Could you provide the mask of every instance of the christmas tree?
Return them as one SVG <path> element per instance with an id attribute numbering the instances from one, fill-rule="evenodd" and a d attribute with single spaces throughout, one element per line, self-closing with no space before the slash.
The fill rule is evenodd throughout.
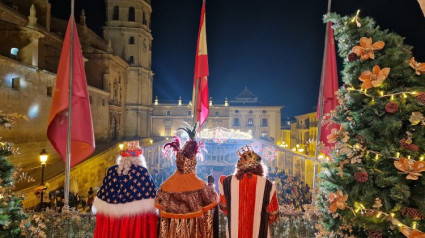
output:
<path id="1" fill-rule="evenodd" d="M 22 203 L 22 197 L 16 196 L 13 191 L 16 175 L 14 172 L 14 167 L 9 160 L 8 157 L 15 153 L 11 143 L 0 141 L 0 238 L 7 237 L 23 237 L 22 230 L 28 226 L 26 219 L 29 217 L 23 212 Z M 16 120 L 23 117 L 16 114 L 5 114 L 0 111 L 0 126 L 4 129 L 10 128 L 15 124 Z"/>
<path id="2" fill-rule="evenodd" d="M 330 162 L 323 165 L 318 203 L 323 214 L 323 223 L 326 229 L 333 232 L 334 237 L 420 237 L 425 236 L 421 231 L 425 231 L 425 180 L 422 173 L 425 169 L 425 116 L 425 64 L 417 63 L 411 53 L 412 47 L 405 45 L 401 36 L 381 29 L 372 18 L 344 17 L 332 13 L 325 16 L 325 21 L 333 22 L 335 37 L 338 44 L 339 55 L 343 58 L 344 68 L 342 74 L 343 85 L 338 91 L 339 106 L 331 115 L 332 121 L 341 125 L 340 130 L 334 130 L 327 140 L 336 144 L 330 158 Z"/>

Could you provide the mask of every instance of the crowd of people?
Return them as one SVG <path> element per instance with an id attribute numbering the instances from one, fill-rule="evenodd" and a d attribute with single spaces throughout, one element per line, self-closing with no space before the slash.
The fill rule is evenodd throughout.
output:
<path id="1" fill-rule="evenodd" d="M 275 170 L 270 172 L 269 170 L 268 177 L 271 181 L 275 182 L 278 193 L 278 200 L 281 205 L 290 205 L 294 206 L 294 208 L 298 210 L 303 211 L 303 205 L 307 204 L 311 204 L 312 200 L 312 194 L 309 185 L 302 181 L 299 176 L 288 176 L 284 170 Z"/>

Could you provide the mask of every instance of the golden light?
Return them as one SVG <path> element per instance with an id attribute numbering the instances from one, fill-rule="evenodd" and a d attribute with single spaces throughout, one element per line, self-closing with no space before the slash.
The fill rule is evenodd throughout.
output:
<path id="1" fill-rule="evenodd" d="M 299 148 L 301 146 L 298 144 L 296 144 L 296 147 Z"/>
<path id="2" fill-rule="evenodd" d="M 419 160 L 422 161 L 424 160 L 424 156 L 420 156 Z"/>
<path id="3" fill-rule="evenodd" d="M 390 213 L 390 215 L 393 219 L 395 216 L 395 214 L 394 213 Z"/>
<path id="4" fill-rule="evenodd" d="M 122 150 L 123 150 L 124 146 L 124 144 L 122 143 L 119 144 L 119 149 Z"/>
<path id="5" fill-rule="evenodd" d="M 356 21 L 359 15 L 360 11 L 360 9 L 358 9 L 356 13 L 355 17 L 352 17 L 354 18 L 350 21 L 353 23 Z"/>
<path id="6" fill-rule="evenodd" d="M 407 98 L 407 94 L 405 93 L 403 93 L 403 97 L 406 98 Z"/>
<path id="7" fill-rule="evenodd" d="M 297 150 L 302 153 L 305 151 L 303 150 L 305 149 L 301 148 Z"/>
<path id="8" fill-rule="evenodd" d="M 379 93 L 381 97 L 384 96 L 384 91 L 379 91 Z"/>
<path id="9" fill-rule="evenodd" d="M 413 222 L 412 224 L 412 228 L 415 229 L 416 229 L 417 225 L 417 222 Z"/>
<path id="10" fill-rule="evenodd" d="M 376 217 L 379 218 L 380 218 L 382 214 L 383 213 L 379 212 Z"/>
<path id="11" fill-rule="evenodd" d="M 293 146 L 292 151 L 296 151 L 296 147 L 294 147 Z"/>
<path id="12" fill-rule="evenodd" d="M 153 144 L 153 139 L 150 139 L 150 144 Z"/>
<path id="13" fill-rule="evenodd" d="M 410 160 L 411 158 L 411 156 L 409 154 L 407 158 Z"/>
<path id="14" fill-rule="evenodd" d="M 318 159 L 324 159 L 324 155 L 322 154 L 321 153 L 318 157 Z"/>
<path id="15" fill-rule="evenodd" d="M 397 152 L 396 154 L 396 158 L 399 158 L 400 156 L 400 152 Z"/>
<path id="16" fill-rule="evenodd" d="M 394 94 L 393 96 L 392 94 L 390 100 L 392 100 L 393 102 L 394 98 Z"/>
<path id="17" fill-rule="evenodd" d="M 40 162 L 43 164 L 46 164 L 48 158 L 48 154 L 45 149 L 42 149 L 41 153 L 39 155 Z"/>
<path id="18" fill-rule="evenodd" d="M 377 154 L 376 153 L 375 160 L 379 160 L 379 154 Z"/>
<path id="19" fill-rule="evenodd" d="M 410 94 L 415 95 L 418 93 L 415 91 Z"/>

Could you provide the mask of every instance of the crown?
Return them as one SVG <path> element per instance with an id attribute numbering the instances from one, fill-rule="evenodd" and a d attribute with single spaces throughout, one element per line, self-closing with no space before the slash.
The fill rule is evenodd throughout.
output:
<path id="1" fill-rule="evenodd" d="M 248 168 L 258 166 L 256 165 L 261 164 L 261 158 L 258 154 L 254 152 L 251 146 L 246 145 L 237 150 L 237 155 L 240 157 L 238 161 L 238 167 L 243 168 Z"/>
<path id="2" fill-rule="evenodd" d="M 127 141 L 125 142 L 124 142 L 122 151 L 120 151 L 120 155 L 124 157 L 133 157 L 141 155 L 143 152 L 142 148 L 140 148 L 139 143 L 139 141 Z"/>

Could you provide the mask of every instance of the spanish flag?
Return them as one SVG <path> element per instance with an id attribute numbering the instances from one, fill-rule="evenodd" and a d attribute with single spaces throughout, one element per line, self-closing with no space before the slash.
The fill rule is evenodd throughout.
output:
<path id="1" fill-rule="evenodd" d="M 192 111 L 196 121 L 201 125 L 204 123 L 208 116 L 209 112 L 209 103 L 208 82 L 207 78 L 209 74 L 208 63 L 207 47 L 206 36 L 205 11 L 205 0 L 202 7 L 200 25 L 199 29 L 197 46 L 196 51 L 195 70 L 194 74 L 193 97 L 193 107 Z"/>

